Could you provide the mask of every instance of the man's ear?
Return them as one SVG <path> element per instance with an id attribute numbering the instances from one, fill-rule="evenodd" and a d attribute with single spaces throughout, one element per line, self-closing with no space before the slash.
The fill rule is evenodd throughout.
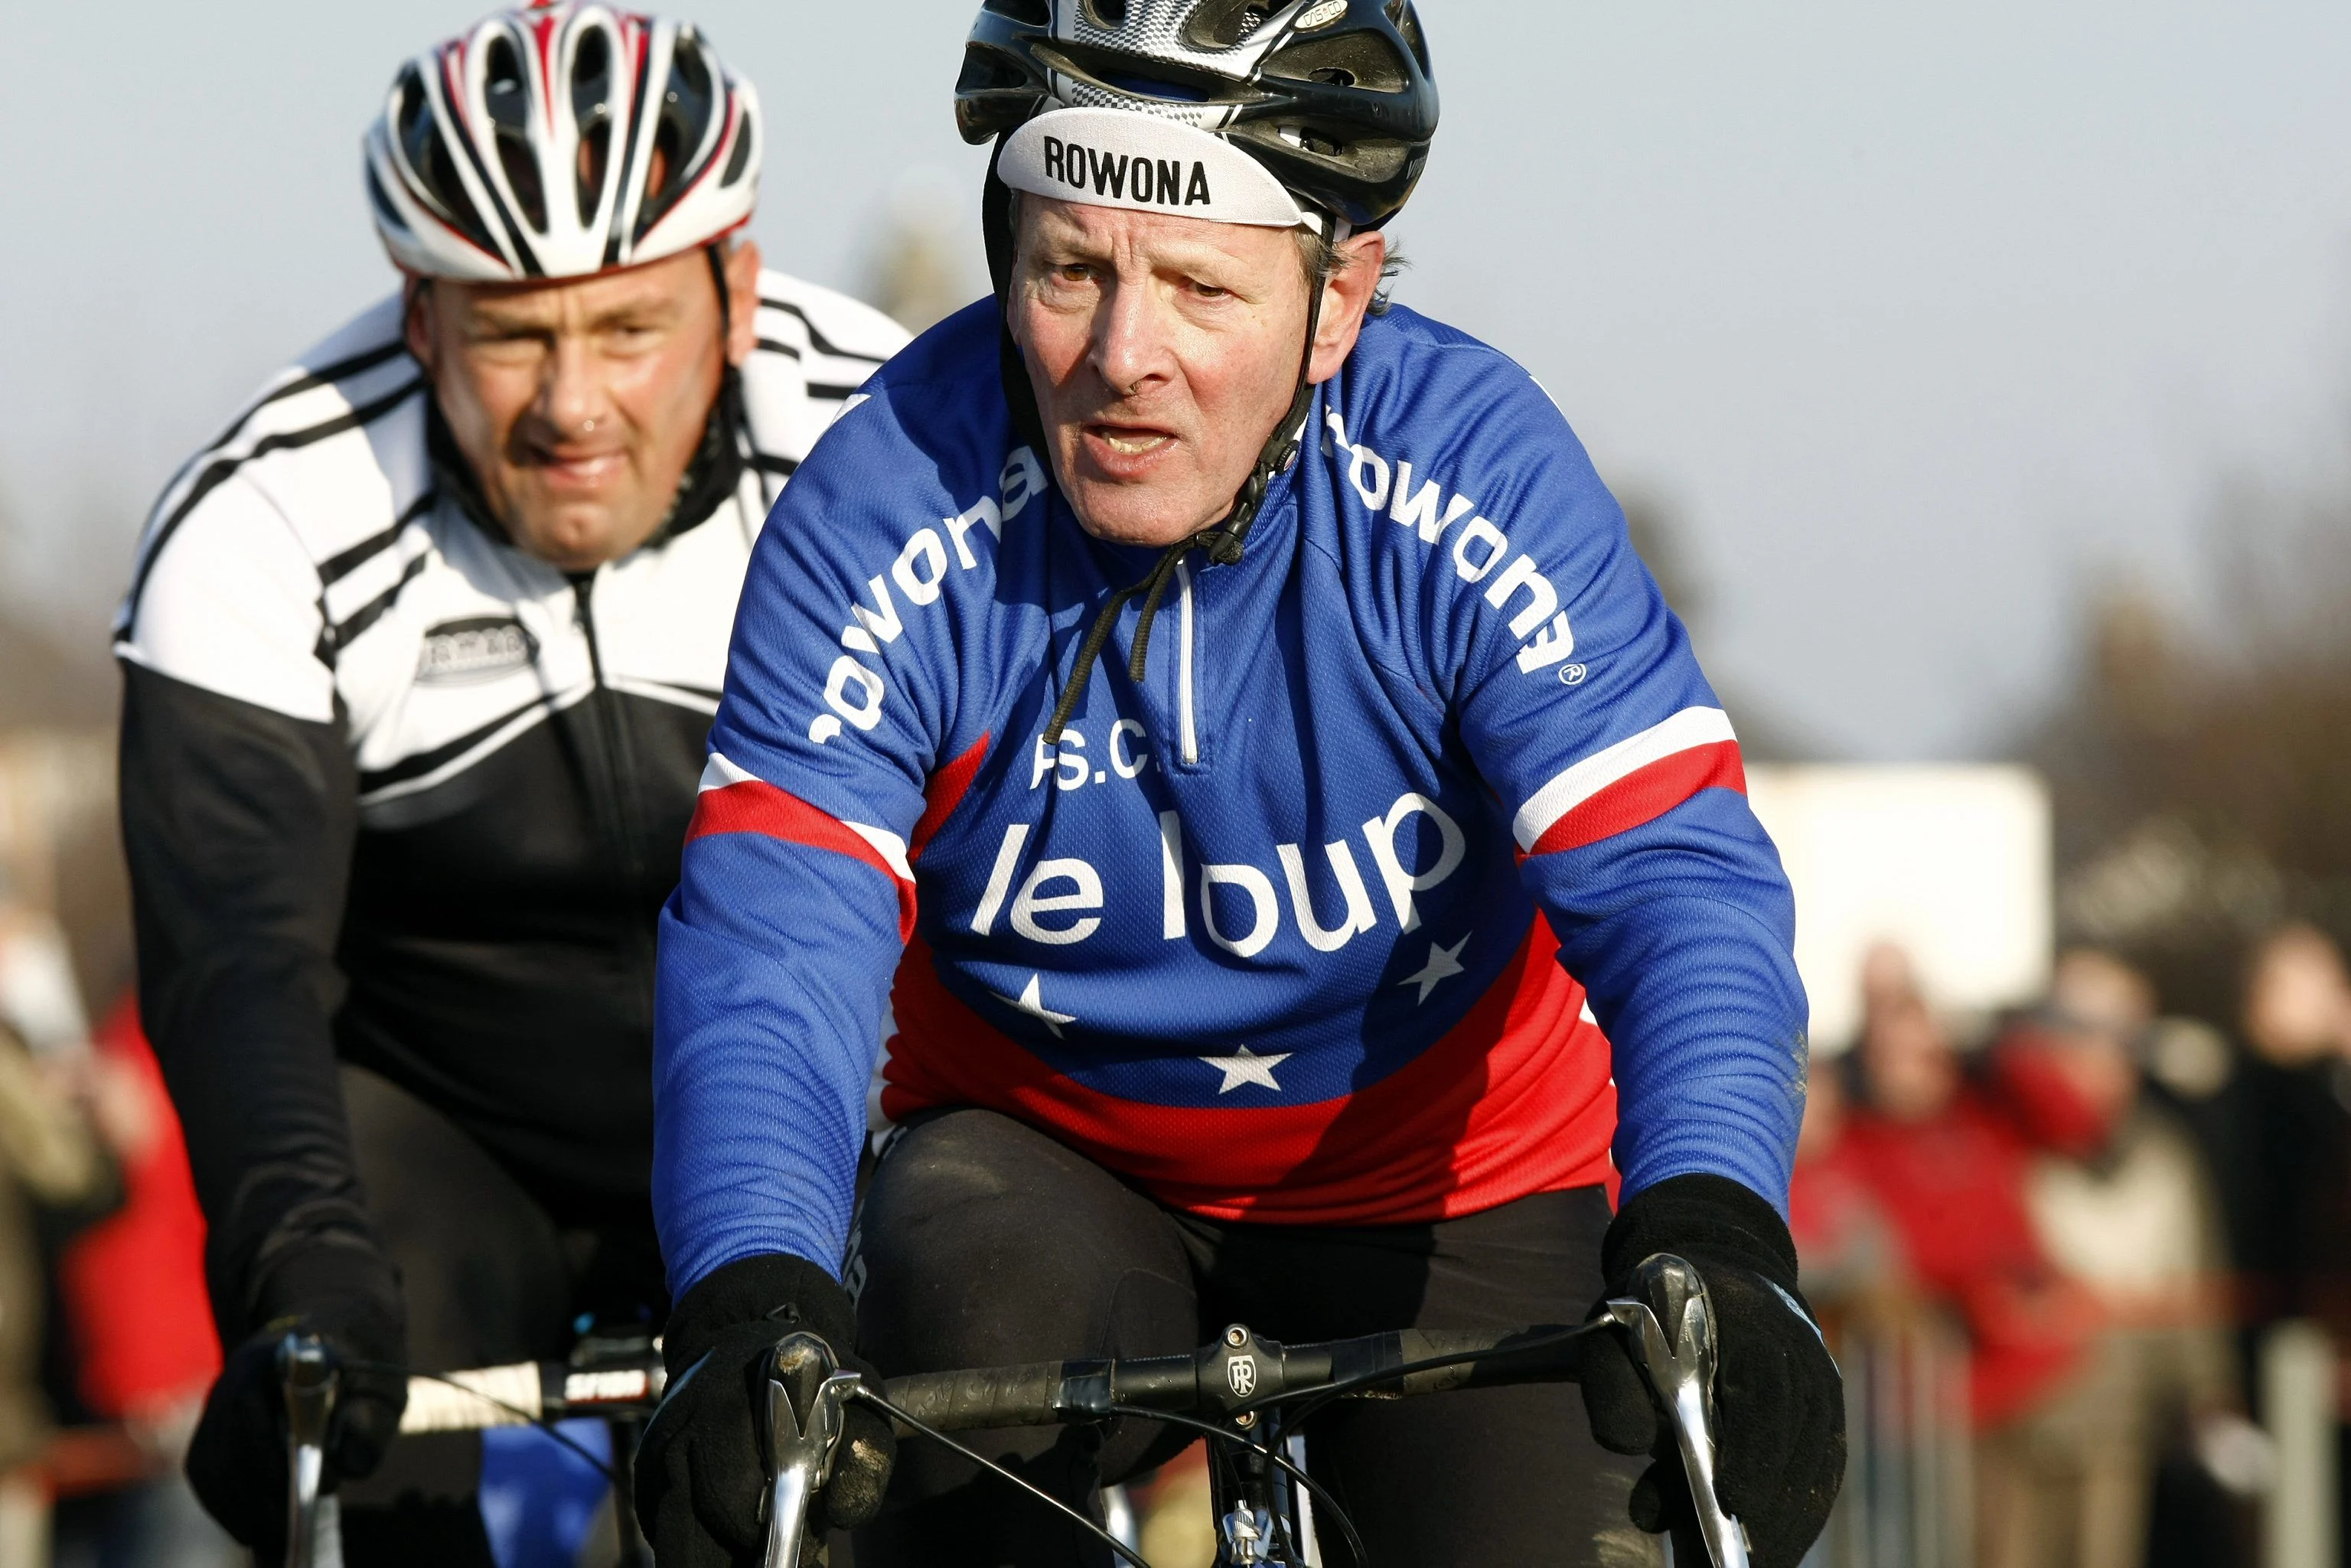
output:
<path id="1" fill-rule="evenodd" d="M 1373 231 L 1352 235 L 1336 248 L 1349 260 L 1326 279 L 1308 380 L 1317 385 L 1334 376 L 1354 347 L 1366 315 L 1380 286 L 1388 250 L 1384 233 Z"/>
<path id="2" fill-rule="evenodd" d="M 403 336 L 410 353 L 430 376 L 436 371 L 436 346 L 437 309 L 431 278 L 411 277 L 406 282 L 403 299 Z"/>
<path id="3" fill-rule="evenodd" d="M 738 367 L 747 361 L 758 346 L 757 311 L 759 306 L 758 281 L 762 258 L 757 242 L 745 235 L 731 245 L 726 252 L 723 269 L 728 292 L 729 332 L 726 351 L 729 362 Z"/>

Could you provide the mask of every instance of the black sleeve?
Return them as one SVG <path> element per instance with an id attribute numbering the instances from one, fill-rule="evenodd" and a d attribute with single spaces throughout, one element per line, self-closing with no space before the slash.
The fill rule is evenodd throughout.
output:
<path id="1" fill-rule="evenodd" d="M 342 985 L 334 956 L 347 893 L 356 823 L 356 773 L 340 723 L 308 723 L 126 664 L 120 765 L 122 827 L 133 892 L 141 1014 L 184 1128 L 197 1194 L 209 1226 L 207 1271 L 221 1334 L 232 1345 L 271 1319 L 314 1304 L 298 1299 L 323 1277 L 397 1297 L 396 1283 L 360 1197 L 330 1031 Z"/>

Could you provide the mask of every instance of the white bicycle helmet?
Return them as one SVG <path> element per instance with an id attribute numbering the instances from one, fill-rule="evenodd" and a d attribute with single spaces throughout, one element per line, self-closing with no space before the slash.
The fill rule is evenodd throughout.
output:
<path id="1" fill-rule="evenodd" d="M 747 221 L 755 203 L 762 142 L 756 94 L 748 82 L 730 73 L 691 24 L 569 0 L 540 0 L 496 16 L 403 65 L 364 144 L 368 192 L 381 237 L 397 265 L 413 275 L 486 281 L 580 277 L 653 260 L 709 244 Z"/>

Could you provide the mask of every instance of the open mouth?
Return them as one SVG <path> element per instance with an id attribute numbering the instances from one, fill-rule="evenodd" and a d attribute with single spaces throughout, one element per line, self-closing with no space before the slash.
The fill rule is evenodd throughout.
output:
<path id="1" fill-rule="evenodd" d="M 1092 462 L 1105 473 L 1116 476 L 1134 476 L 1154 465 L 1176 445 L 1177 437 L 1169 431 L 1143 425 L 1089 423 L 1083 427 L 1084 441 Z"/>

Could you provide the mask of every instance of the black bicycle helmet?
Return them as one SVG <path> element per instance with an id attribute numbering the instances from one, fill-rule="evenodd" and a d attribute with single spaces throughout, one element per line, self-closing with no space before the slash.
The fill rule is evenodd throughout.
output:
<path id="1" fill-rule="evenodd" d="M 1178 120 L 1227 139 L 1264 163 L 1294 195 L 1357 229 L 1377 228 L 1402 209 L 1423 172 L 1439 114 L 1424 34 L 1410 0 L 987 0 L 969 37 L 956 93 L 957 127 L 975 144 L 1011 131 L 1039 113 L 1067 106 L 1123 109 Z"/>

